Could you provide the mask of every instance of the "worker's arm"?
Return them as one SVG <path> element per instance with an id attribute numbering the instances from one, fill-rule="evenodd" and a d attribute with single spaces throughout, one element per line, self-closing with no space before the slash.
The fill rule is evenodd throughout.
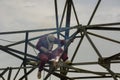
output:
<path id="1" fill-rule="evenodd" d="M 45 53 L 50 53 L 52 52 L 47 49 L 48 48 L 43 47 L 39 47 L 41 48 L 39 49 Z"/>

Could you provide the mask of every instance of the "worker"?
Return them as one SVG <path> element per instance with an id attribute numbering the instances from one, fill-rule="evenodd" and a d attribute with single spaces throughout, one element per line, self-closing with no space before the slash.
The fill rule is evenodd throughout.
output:
<path id="1" fill-rule="evenodd" d="M 67 53 L 65 53 L 61 47 L 66 44 L 66 40 L 61 40 L 57 38 L 52 34 L 47 34 L 49 35 L 46 35 L 40 38 L 38 42 L 37 43 L 36 47 L 39 51 L 38 57 L 40 60 L 38 72 L 38 75 L 37 76 L 39 80 L 41 77 L 41 72 L 43 69 L 46 63 L 50 62 L 48 61 L 53 61 L 53 65 L 56 66 L 56 64 L 61 56 L 61 59 L 65 62 L 67 62 L 68 61 L 69 63 Z M 53 45 L 56 44 L 57 44 L 57 48 L 53 50 Z"/>

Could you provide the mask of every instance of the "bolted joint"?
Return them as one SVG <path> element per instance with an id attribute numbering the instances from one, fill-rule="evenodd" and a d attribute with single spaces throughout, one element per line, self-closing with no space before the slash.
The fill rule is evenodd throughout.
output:
<path id="1" fill-rule="evenodd" d="M 99 58 L 98 60 L 98 64 L 100 64 L 102 66 L 110 69 L 110 60 L 105 60 L 105 58 L 101 58 L 103 59 Z"/>

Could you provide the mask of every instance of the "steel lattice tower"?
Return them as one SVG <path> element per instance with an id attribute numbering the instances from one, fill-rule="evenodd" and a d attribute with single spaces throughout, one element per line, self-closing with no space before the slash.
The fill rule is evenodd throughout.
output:
<path id="1" fill-rule="evenodd" d="M 49 64 L 44 68 L 44 72 L 45 71 L 48 73 L 44 76 L 46 77 L 42 80 L 47 80 L 51 74 L 52 75 L 56 76 L 58 79 L 65 80 L 75 80 L 94 79 L 103 79 L 110 78 L 114 80 L 119 80 L 120 78 L 120 73 L 115 71 L 111 69 L 111 65 L 114 64 L 119 65 L 120 61 L 120 53 L 118 52 L 110 56 L 104 57 L 97 46 L 96 46 L 94 38 L 90 37 L 92 36 L 114 43 L 118 45 L 120 44 L 120 40 L 117 40 L 111 37 L 111 38 L 101 35 L 91 31 L 97 30 L 95 31 L 107 31 L 112 32 L 112 31 L 116 32 L 120 31 L 120 27 L 115 27 L 120 25 L 120 22 L 109 23 L 99 24 L 91 24 L 92 21 L 102 0 L 98 0 L 98 1 L 89 20 L 87 24 L 85 25 L 80 24 L 79 19 L 77 15 L 76 9 L 75 7 L 74 0 L 66 0 L 62 16 L 61 20 L 59 22 L 58 15 L 58 5 L 57 0 L 54 0 L 55 8 L 56 26 L 56 28 L 43 29 L 33 30 L 16 31 L 10 32 L 0 32 L 0 35 L 6 35 L 4 36 L 15 34 L 23 34 L 25 35 L 25 39 L 17 42 L 6 45 L 5 46 L 0 44 L 0 50 L 17 58 L 22 61 L 21 65 L 17 67 L 13 67 L 9 66 L 6 68 L 0 68 L 1 72 L 0 75 L 0 79 L 5 80 L 7 79 L 3 76 L 7 73 L 8 73 L 7 80 L 11 80 L 12 72 L 12 71 L 17 70 L 16 75 L 15 73 L 14 78 L 13 80 L 18 80 L 17 79 L 21 80 L 26 79 L 24 80 L 29 80 L 29 74 L 33 72 L 38 66 L 28 65 L 27 62 L 31 60 L 35 61 L 37 58 L 36 56 L 28 53 L 28 46 L 29 46 L 35 49 L 35 44 L 31 41 L 38 40 L 41 36 L 42 38 L 43 34 L 39 36 L 32 37 L 29 37 L 31 33 L 39 32 L 43 32 L 48 31 L 48 33 L 47 34 L 53 33 L 51 34 L 56 34 L 58 38 L 70 39 L 66 45 L 64 47 L 65 51 L 68 52 L 68 56 L 69 54 L 69 47 L 70 45 L 76 43 L 74 42 L 77 38 L 78 42 L 74 49 L 73 48 L 74 51 L 71 56 L 72 56 L 70 59 L 72 63 L 73 64 L 68 65 L 63 62 L 59 62 L 59 64 L 60 68 L 56 70 L 54 69 L 49 69 Z M 80 48 L 85 38 L 88 42 L 96 54 L 98 58 L 97 61 L 83 62 L 74 62 Z M 106 70 L 107 71 L 98 71 L 83 69 L 77 66 L 81 66 L 82 65 L 86 65 L 86 66 L 90 65 L 99 66 Z M 12 48 L 13 47 L 20 44 L 24 44 L 24 51 L 22 51 Z M 71 17 L 72 13 L 74 14 L 75 18 L 77 24 L 73 26 L 70 25 L 71 21 Z M 65 19 L 65 27 L 62 26 L 64 17 Z M 22 70 L 23 70 L 23 74 L 19 76 L 19 72 Z M 85 76 L 77 75 L 80 74 L 84 72 Z M 66 72 L 61 72 L 64 70 Z M 88 74 L 92 74 L 88 76 L 87 77 Z M 49 32 L 49 31 L 51 31 L 53 32 Z M 69 32 L 73 31 L 72 32 L 72 33 Z M 19 78 L 16 77 L 20 76 L 19 77 Z"/>

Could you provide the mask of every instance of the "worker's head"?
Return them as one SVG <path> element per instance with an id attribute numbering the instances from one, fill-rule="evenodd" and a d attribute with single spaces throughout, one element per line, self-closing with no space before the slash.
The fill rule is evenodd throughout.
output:
<path id="1" fill-rule="evenodd" d="M 55 38 L 53 34 L 49 34 L 48 36 L 48 40 L 51 42 L 54 42 Z"/>

